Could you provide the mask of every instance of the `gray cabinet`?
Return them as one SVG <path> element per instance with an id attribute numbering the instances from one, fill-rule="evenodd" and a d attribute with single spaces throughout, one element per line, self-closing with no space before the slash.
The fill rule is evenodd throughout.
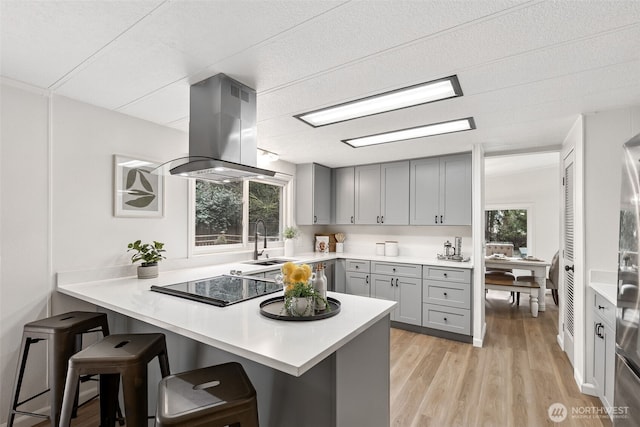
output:
<path id="1" fill-rule="evenodd" d="M 296 166 L 296 220 L 298 225 L 329 224 L 331 211 L 331 172 L 329 168 L 318 164 L 313 163 L 311 164 L 301 164 Z"/>
<path id="2" fill-rule="evenodd" d="M 360 166 L 355 167 L 355 224 L 375 224 L 380 223 L 380 164 Z"/>
<path id="3" fill-rule="evenodd" d="M 358 166 L 354 168 L 355 224 L 374 224 L 407 225 L 409 218 L 409 162 L 394 162 L 392 163 Z"/>
<path id="4" fill-rule="evenodd" d="M 345 293 L 350 294 L 369 297 L 371 296 L 370 269 L 370 262 L 367 260 L 357 260 L 347 259 L 345 265 L 346 274 L 345 283 Z"/>
<path id="5" fill-rule="evenodd" d="M 338 168 L 333 170 L 334 177 L 335 211 L 335 224 L 355 224 L 355 167 L 345 167 L 343 168 Z"/>
<path id="6" fill-rule="evenodd" d="M 381 179 L 380 222 L 384 224 L 393 225 L 408 225 L 409 221 L 409 180 L 410 176 L 409 169 L 409 162 L 395 162 L 381 165 Z"/>
<path id="7" fill-rule="evenodd" d="M 471 335 L 471 297 L 471 270 L 467 269 L 448 268 L 424 265 L 423 269 L 422 294 L 422 326 L 468 336 Z"/>
<path id="8" fill-rule="evenodd" d="M 403 264 L 396 264 L 373 261 L 371 265 L 371 297 L 396 301 L 398 305 L 391 314 L 391 320 L 404 323 L 421 326 L 422 321 L 421 305 L 422 293 L 421 283 L 422 267 L 419 265 Z"/>
<path id="9" fill-rule="evenodd" d="M 471 169 L 471 154 L 467 154 L 412 160 L 410 164 L 410 225 L 471 225 L 471 208 L 472 204 L 471 195 L 472 180 Z"/>
<path id="10" fill-rule="evenodd" d="M 593 318 L 591 331 L 593 335 L 593 357 L 591 363 L 591 381 L 594 386 L 599 397 L 604 407 L 612 407 L 614 395 L 615 357 L 615 334 L 614 330 L 615 322 L 615 307 L 607 300 L 598 293 L 594 291 L 594 306 L 592 310 Z"/>

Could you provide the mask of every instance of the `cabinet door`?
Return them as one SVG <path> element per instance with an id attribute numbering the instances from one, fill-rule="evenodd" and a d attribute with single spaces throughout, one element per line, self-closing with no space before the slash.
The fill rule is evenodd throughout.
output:
<path id="1" fill-rule="evenodd" d="M 440 163 L 439 158 L 428 158 L 426 159 L 414 160 L 410 162 L 410 225 L 434 225 L 439 223 L 440 212 L 439 207 L 440 177 Z"/>
<path id="2" fill-rule="evenodd" d="M 395 311 L 395 321 L 421 326 L 422 324 L 422 284 L 420 279 L 416 278 L 408 278 L 398 277 L 395 283 L 396 300 L 398 301 L 398 306 Z"/>
<path id="3" fill-rule="evenodd" d="M 335 224 L 353 224 L 355 221 L 355 171 L 354 167 L 348 167 L 344 168 L 339 168 L 334 170 L 335 184 Z"/>
<path id="4" fill-rule="evenodd" d="M 472 184 L 471 169 L 471 155 L 464 155 L 448 156 L 440 159 L 440 183 L 441 183 L 439 204 L 442 217 L 441 223 L 447 225 L 471 225 L 471 208 L 472 204 L 471 191 Z"/>
<path id="5" fill-rule="evenodd" d="M 381 164 L 381 223 L 392 225 L 408 225 L 409 221 L 409 162 L 394 162 L 394 163 Z"/>
<path id="6" fill-rule="evenodd" d="M 318 164 L 314 164 L 313 172 L 313 218 L 314 224 L 330 224 L 331 203 L 331 173 L 329 168 Z"/>
<path id="7" fill-rule="evenodd" d="M 346 272 L 346 293 L 356 295 L 370 297 L 370 275 L 366 273 Z"/>
<path id="8" fill-rule="evenodd" d="M 613 407 L 614 403 L 615 369 L 615 333 L 612 328 L 605 324 L 602 334 L 604 335 L 604 380 L 602 385 L 603 389 L 602 398 L 602 402 L 605 407 Z"/>
<path id="9" fill-rule="evenodd" d="M 379 299 L 383 299 L 387 300 L 396 301 L 396 278 L 392 276 L 384 275 L 375 275 L 375 274 L 371 276 L 372 281 L 371 296 Z M 397 306 L 391 314 L 391 320 L 397 320 L 397 313 L 398 309 Z"/>
<path id="10" fill-rule="evenodd" d="M 604 326 L 599 316 L 594 316 L 593 327 L 592 331 L 594 343 L 593 360 L 593 364 L 592 368 L 593 376 L 592 381 L 599 396 L 602 398 L 604 389 L 605 377 L 605 343 Z"/>
<path id="11" fill-rule="evenodd" d="M 380 223 L 380 164 L 355 167 L 355 224 L 375 224 Z"/>

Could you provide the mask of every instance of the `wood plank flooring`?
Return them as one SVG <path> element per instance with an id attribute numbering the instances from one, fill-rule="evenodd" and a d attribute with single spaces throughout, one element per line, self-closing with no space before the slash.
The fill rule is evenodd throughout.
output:
<path id="1" fill-rule="evenodd" d="M 509 293 L 489 291 L 486 301 L 487 332 L 483 349 L 466 344 L 396 329 L 391 330 L 391 426 L 412 427 L 480 426 L 484 427 L 595 426 L 611 426 L 609 419 L 592 418 L 575 419 L 570 416 L 560 424 L 553 423 L 546 414 L 551 403 L 561 402 L 568 408 L 601 406 L 599 399 L 580 393 L 573 377 L 573 370 L 566 356 L 559 348 L 556 341 L 558 311 L 549 294 L 546 300 L 547 310 L 534 319 L 530 315 L 528 301 L 521 297 L 521 305 L 517 307 L 509 302 Z M 80 409 L 80 416 L 71 422 L 73 427 L 93 427 L 99 424 L 97 403 L 92 403 Z M 37 426 L 47 426 L 47 421 Z"/>
<path id="2" fill-rule="evenodd" d="M 424 427 L 461 426 L 467 427 L 476 426 L 612 426 L 609 418 L 572 418 L 571 407 L 601 407 L 599 399 L 580 393 L 573 377 L 573 369 L 565 354 L 560 349 L 556 341 L 558 311 L 550 296 L 546 298 L 547 312 L 540 312 L 539 318 L 531 318 L 527 299 L 522 297 L 519 308 L 509 302 L 509 293 L 490 291 L 485 302 L 487 331 L 483 348 L 475 348 L 470 345 L 395 329 L 391 330 L 391 425 Z M 548 417 L 548 407 L 555 402 L 564 404 L 570 413 L 563 422 L 556 424 Z"/>

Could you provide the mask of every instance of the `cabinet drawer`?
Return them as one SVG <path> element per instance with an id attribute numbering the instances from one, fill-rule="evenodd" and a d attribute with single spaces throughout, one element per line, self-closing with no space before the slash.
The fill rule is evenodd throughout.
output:
<path id="1" fill-rule="evenodd" d="M 423 280 L 423 302 L 433 304 L 466 309 L 470 309 L 471 294 L 469 284 L 455 283 L 440 281 Z"/>
<path id="2" fill-rule="evenodd" d="M 422 274 L 422 265 L 404 264 L 398 264 L 373 261 L 371 267 L 372 273 L 377 274 L 381 274 L 397 276 L 417 278 L 421 278 Z"/>
<path id="3" fill-rule="evenodd" d="M 465 335 L 470 335 L 471 326 L 470 310 L 461 309 L 428 304 L 424 303 L 423 306 L 423 326 Z"/>
<path id="4" fill-rule="evenodd" d="M 346 271 L 350 271 L 366 273 L 370 273 L 370 261 L 365 260 L 346 259 Z"/>
<path id="5" fill-rule="evenodd" d="M 613 327 L 615 326 L 615 320 L 616 310 L 614 305 L 597 292 L 594 292 L 595 297 L 594 300 L 594 308 L 597 313 L 603 318 L 603 320 Z"/>
<path id="6" fill-rule="evenodd" d="M 424 279 L 432 279 L 436 280 L 469 283 L 471 282 L 471 269 L 461 269 L 438 267 L 428 266 L 424 266 Z"/>

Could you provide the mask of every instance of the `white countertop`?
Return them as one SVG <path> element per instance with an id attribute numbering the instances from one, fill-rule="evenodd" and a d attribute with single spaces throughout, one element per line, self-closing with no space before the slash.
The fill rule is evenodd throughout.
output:
<path id="1" fill-rule="evenodd" d="M 217 266 L 162 272 L 158 278 L 141 280 L 133 277 L 69 284 L 58 284 L 58 291 L 141 321 L 151 324 L 295 376 L 301 375 L 392 311 L 396 302 L 331 292 L 327 294 L 341 301 L 341 312 L 332 318 L 315 321 L 282 321 L 266 318 L 259 313 L 260 301 L 282 294 L 277 293 L 222 308 L 150 291 L 150 285 L 166 285 L 228 273 L 230 264 Z"/>
<path id="2" fill-rule="evenodd" d="M 328 293 L 341 302 L 341 312 L 336 316 L 318 321 L 292 322 L 273 320 L 259 314 L 260 301 L 280 294 L 273 294 L 222 308 L 150 291 L 152 285 L 160 286 L 213 277 L 228 273 L 232 270 L 240 270 L 244 275 L 277 269 L 279 265 L 261 266 L 243 262 L 224 264 L 168 271 L 161 271 L 158 278 L 141 280 L 134 277 L 109 279 L 84 273 L 79 275 L 73 272 L 58 274 L 58 291 L 107 309 L 179 334 L 298 377 L 392 311 L 396 302 L 344 294 Z M 313 263 L 342 258 L 400 263 L 421 264 L 469 269 L 473 267 L 471 262 L 440 261 L 431 257 L 392 257 L 346 253 L 334 253 L 322 254 L 311 252 L 299 254 L 290 259 L 295 262 Z"/>
<path id="3" fill-rule="evenodd" d="M 610 303 L 615 306 L 617 306 L 617 272 L 610 272 L 591 270 L 589 273 L 589 286 L 596 292 L 602 296 Z"/>

